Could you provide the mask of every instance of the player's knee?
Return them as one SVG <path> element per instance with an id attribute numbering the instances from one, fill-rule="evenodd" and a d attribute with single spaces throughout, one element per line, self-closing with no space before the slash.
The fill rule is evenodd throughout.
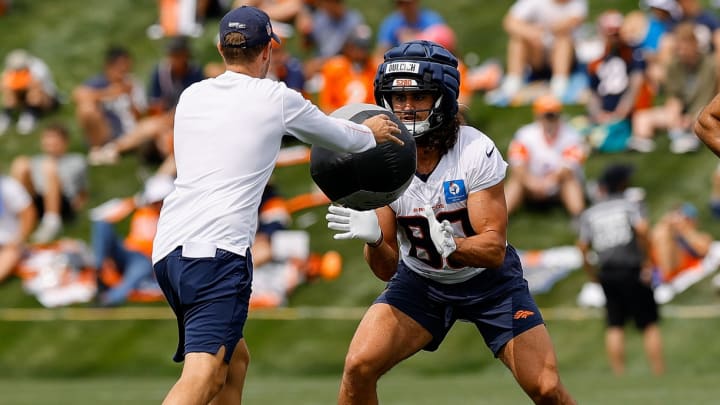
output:
<path id="1" fill-rule="evenodd" d="M 562 397 L 562 386 L 557 372 L 548 370 L 539 378 L 537 384 L 533 387 L 529 393 L 536 404 L 553 404 L 558 403 L 558 399 Z"/>
<path id="2" fill-rule="evenodd" d="M 346 357 L 344 371 L 345 377 L 354 380 L 377 380 L 382 373 L 381 369 L 372 361 L 366 357 L 357 355 L 350 352 Z"/>

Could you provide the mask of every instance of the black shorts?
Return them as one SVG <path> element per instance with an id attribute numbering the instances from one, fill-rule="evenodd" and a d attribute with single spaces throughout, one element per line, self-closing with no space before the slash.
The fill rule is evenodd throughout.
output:
<path id="1" fill-rule="evenodd" d="M 396 273 L 390 281 L 384 292 L 376 299 L 375 303 L 386 303 L 398 309 L 410 317 L 431 333 L 433 339 L 423 350 L 432 351 L 437 349 L 456 320 L 472 322 L 482 335 L 486 344 L 496 357 L 505 344 L 514 337 L 544 322 L 540 312 L 530 293 L 525 280 L 520 276 L 515 276 L 516 280 L 499 286 L 498 294 L 491 297 L 478 295 L 478 291 L 486 291 L 488 287 L 481 284 L 485 281 L 482 277 L 476 276 L 467 281 L 455 284 L 443 284 L 428 279 L 410 270 L 401 262 Z M 495 268 L 485 271 L 500 271 Z"/>
<path id="2" fill-rule="evenodd" d="M 173 359 L 177 362 L 183 361 L 186 354 L 196 352 L 215 354 L 225 345 L 224 362 L 229 363 L 236 345 L 243 336 L 244 325 L 247 319 L 252 278 L 252 261 L 249 248 L 245 257 L 217 248 L 215 257 L 193 258 L 182 257 L 182 248 L 178 248 L 153 266 L 158 283 L 176 316 L 179 335 L 178 345 Z"/>
<path id="3" fill-rule="evenodd" d="M 601 284 L 606 298 L 606 307 L 607 325 L 613 327 L 623 327 L 629 318 L 633 319 L 636 327 L 641 330 L 645 329 L 649 325 L 656 323 L 659 319 L 659 315 L 658 306 L 654 298 L 653 290 L 638 279 L 601 280 Z"/>
<path id="4" fill-rule="evenodd" d="M 61 209 L 60 214 L 63 221 L 70 221 L 74 219 L 76 215 L 69 198 L 64 195 L 61 195 Z M 33 195 L 33 201 L 39 217 L 41 219 L 45 212 L 44 200 L 42 195 Z"/>

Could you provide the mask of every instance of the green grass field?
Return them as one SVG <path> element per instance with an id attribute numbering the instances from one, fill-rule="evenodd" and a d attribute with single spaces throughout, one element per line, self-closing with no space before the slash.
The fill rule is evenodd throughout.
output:
<path id="1" fill-rule="evenodd" d="M 160 319 L 120 320 L 111 312 L 69 312 L 65 310 L 41 310 L 35 300 L 25 294 L 16 279 L 0 285 L 0 404 L 158 404 L 181 370 L 170 359 L 176 343 L 176 328 L 163 303 L 149 308 Z M 312 316 L 300 319 L 271 319 L 271 314 L 253 313 L 245 331 L 253 358 L 245 394 L 247 404 L 333 404 L 346 349 L 363 308 L 371 302 L 384 285 L 371 276 L 360 254 L 361 243 L 333 241 L 323 222 L 323 208 L 303 212 L 313 251 L 339 250 L 345 259 L 343 273 L 337 281 L 319 281 L 299 287 L 288 306 L 301 314 L 321 311 L 325 307 L 339 308 L 337 316 Z M 563 380 L 581 404 L 715 404 L 720 396 L 717 335 L 720 319 L 716 316 L 685 318 L 668 317 L 662 324 L 669 373 L 661 378 L 650 377 L 637 332 L 628 329 L 628 374 L 622 378 L 612 377 L 604 356 L 602 319 L 596 316 L 584 320 L 561 315 L 557 308 L 575 308 L 575 297 L 586 277 L 577 271 L 557 285 L 551 293 L 538 296 L 556 346 Z M 138 0 L 107 1 L 67 0 L 58 2 L 15 0 L 13 13 L 0 18 L 0 57 L 21 46 L 49 61 L 61 90 L 68 95 L 74 86 L 101 69 L 102 50 L 111 43 L 125 44 L 133 52 L 138 76 L 146 79 L 154 62 L 162 55 L 162 43 L 146 39 L 145 28 L 155 20 L 155 1 Z M 516 404 L 529 402 L 502 365 L 491 357 L 474 328 L 459 323 L 436 353 L 421 353 L 400 365 L 381 380 L 379 390 L 384 404 Z M 707 210 L 711 174 L 718 161 L 707 149 L 691 155 L 675 156 L 667 153 L 667 140 L 661 136 L 657 151 L 646 155 L 626 154 L 592 155 L 586 165 L 586 175 L 593 179 L 609 161 L 628 161 L 637 165 L 636 184 L 647 189 L 650 215 L 653 220 L 678 201 L 693 201 L 700 209 L 702 226 L 719 237 L 720 227 Z M 461 53 L 475 52 L 483 59 L 493 57 L 504 59 L 505 39 L 499 23 L 510 2 L 493 0 L 427 0 L 423 3 L 442 13 L 458 33 Z M 509 242 L 526 250 L 574 243 L 567 217 L 560 208 L 543 211 L 520 211 L 511 218 Z M 134 156 L 127 156 L 116 166 L 91 169 L 91 207 L 113 197 L 132 195 L 152 168 L 140 167 Z M 530 119 L 529 108 L 489 109 L 477 95 L 469 113 L 469 122 L 487 132 L 504 151 L 514 131 Z M 38 134 L 24 137 L 11 131 L 0 139 L 0 170 L 6 171 L 13 156 L 38 151 Z M 310 190 L 311 184 L 307 166 L 278 169 L 275 175 L 283 193 L 289 196 Z M 672 309 L 719 305 L 720 298 L 708 283 L 703 281 L 674 300 Z M 196 56 L 202 63 L 218 59 L 213 46 L 215 20 L 210 20 L 206 33 L 192 44 Z M 349 5 L 360 8 L 373 26 L 392 8 L 392 1 L 367 2 L 348 0 Z M 64 105 L 56 116 L 74 130 L 73 150 L 85 151 L 73 119 L 73 105 Z M 606 7 L 628 11 L 637 6 L 637 0 L 590 1 L 593 16 Z M 88 220 L 83 216 L 65 229 L 70 236 L 89 238 Z M 90 313 L 96 320 L 77 320 L 80 315 Z M 570 114 L 582 112 L 582 106 L 568 107 Z"/>

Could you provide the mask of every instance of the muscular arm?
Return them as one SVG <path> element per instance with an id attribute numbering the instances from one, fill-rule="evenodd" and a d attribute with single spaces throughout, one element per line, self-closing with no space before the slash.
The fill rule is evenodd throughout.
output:
<path id="1" fill-rule="evenodd" d="M 694 131 L 697 135 L 708 147 L 715 154 L 720 157 L 720 93 L 713 98 L 713 99 L 700 113 L 697 120 L 694 125 Z"/>
<path id="2" fill-rule="evenodd" d="M 503 182 L 489 188 L 472 193 L 468 198 L 467 208 L 470 222 L 476 234 L 466 238 L 456 238 L 457 249 L 448 257 L 448 261 L 454 266 L 464 266 L 494 268 L 501 266 L 505 258 L 506 246 L 507 212 L 504 194 Z"/>
<path id="3" fill-rule="evenodd" d="M 379 247 L 372 247 L 366 244 L 364 248 L 364 256 L 366 261 L 375 275 L 380 279 L 387 282 L 395 273 L 399 259 L 399 248 L 397 243 L 396 232 L 397 227 L 396 223 L 395 214 L 390 207 L 386 206 L 375 210 L 378 219 L 378 223 L 382 231 L 383 239 Z"/>

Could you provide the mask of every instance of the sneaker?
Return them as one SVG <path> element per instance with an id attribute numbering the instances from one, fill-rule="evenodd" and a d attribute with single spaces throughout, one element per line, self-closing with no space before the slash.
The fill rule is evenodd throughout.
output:
<path id="1" fill-rule="evenodd" d="M 6 132 L 9 127 L 11 123 L 11 117 L 6 114 L 2 113 L 1 115 L 0 113 L 0 135 L 2 135 Z"/>
<path id="2" fill-rule="evenodd" d="M 655 142 L 651 139 L 647 138 L 643 138 L 631 137 L 628 142 L 627 146 L 629 150 L 638 152 L 643 153 L 648 153 L 654 151 L 655 147 Z"/>
<path id="3" fill-rule="evenodd" d="M 675 154 L 682 154 L 696 151 L 699 149 L 700 143 L 699 139 L 695 135 L 691 134 L 686 134 L 672 140 L 670 146 L 670 151 Z"/>
<path id="4" fill-rule="evenodd" d="M 43 217 L 38 227 L 31 237 L 34 242 L 42 244 L 48 243 L 55 239 L 62 227 L 62 221 L 59 215 L 46 214 Z"/>
<path id="5" fill-rule="evenodd" d="M 92 166 L 108 165 L 112 165 L 118 162 L 119 158 L 119 154 L 116 147 L 113 143 L 108 143 L 108 144 L 98 147 L 91 149 L 88 154 L 88 163 Z"/>
<path id="6" fill-rule="evenodd" d="M 33 114 L 27 112 L 23 112 L 19 117 L 17 124 L 17 132 L 22 135 L 27 135 L 31 133 L 35 129 L 37 120 Z"/>

